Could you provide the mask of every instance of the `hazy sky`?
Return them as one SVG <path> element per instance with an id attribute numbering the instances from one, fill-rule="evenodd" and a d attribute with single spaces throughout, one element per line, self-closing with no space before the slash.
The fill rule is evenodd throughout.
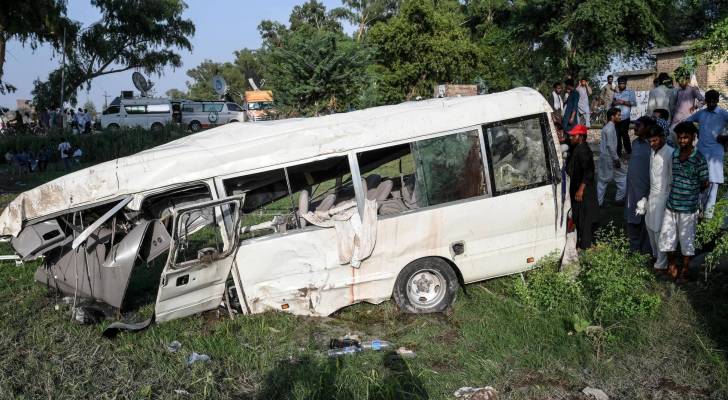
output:
<path id="1" fill-rule="evenodd" d="M 293 7 L 305 0 L 187 0 L 188 8 L 184 15 L 195 23 L 196 32 L 191 41 L 193 48 L 191 52 L 182 51 L 183 66 L 176 70 L 166 69 L 161 77 L 154 76 L 148 77 L 155 82 L 156 96 L 163 96 L 168 89 L 174 88 L 185 89 L 187 77 L 185 73 L 188 69 L 195 67 L 205 59 L 221 62 L 233 60 L 233 52 L 246 47 L 253 49 L 260 47 L 261 41 L 257 28 L 260 21 L 264 19 L 276 20 L 288 24 L 288 18 Z M 50 72 L 61 64 L 61 56 L 47 46 L 42 46 L 34 50 L 16 41 L 12 41 L 8 43 L 3 80 L 17 87 L 17 92 L 0 96 L 0 105 L 14 109 L 17 99 L 30 99 L 34 80 L 38 78 L 45 80 Z M 119 95 L 120 91 L 133 89 L 131 78 L 133 70 L 120 73 L 103 76 L 92 81 L 90 91 L 80 90 L 78 95 L 79 103 L 84 104 L 88 98 L 94 103 L 99 111 L 104 103 L 104 91 L 110 96 L 109 101 Z M 89 0 L 68 0 L 68 17 L 81 22 L 85 26 L 100 19 L 100 14 L 97 9 L 91 6 Z M 321 0 L 329 8 L 341 6 L 341 0 Z"/>

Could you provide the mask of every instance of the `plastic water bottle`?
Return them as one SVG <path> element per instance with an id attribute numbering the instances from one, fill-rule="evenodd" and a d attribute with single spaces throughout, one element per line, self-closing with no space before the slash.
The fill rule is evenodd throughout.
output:
<path id="1" fill-rule="evenodd" d="M 361 345 L 362 350 L 370 350 L 377 351 L 390 349 L 394 346 L 391 342 L 375 339 L 376 340 L 362 342 Z"/>
<path id="2" fill-rule="evenodd" d="M 351 355 L 361 351 L 361 348 L 357 346 L 346 346 L 348 347 L 329 349 L 327 353 L 329 357 L 336 357 L 340 356 Z"/>

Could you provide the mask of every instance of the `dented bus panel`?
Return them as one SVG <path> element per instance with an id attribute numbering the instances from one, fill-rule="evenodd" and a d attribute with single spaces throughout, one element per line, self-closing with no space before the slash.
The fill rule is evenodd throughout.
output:
<path id="1" fill-rule="evenodd" d="M 566 214 L 570 208 L 560 173 L 563 163 L 549 105 L 538 92 L 523 88 L 488 96 L 436 99 L 315 118 L 222 126 L 130 156 L 78 171 L 19 195 L 0 215 L 0 236 L 8 237 L 15 252 L 23 261 L 43 257 L 35 279 L 61 292 L 93 299 L 123 311 L 145 295 L 155 302 L 155 319 L 161 322 L 217 308 L 224 302 L 244 314 L 275 310 L 320 317 L 357 302 L 379 303 L 393 298 L 405 312 L 439 312 L 450 306 L 460 285 L 523 271 L 544 255 L 565 249 Z"/>

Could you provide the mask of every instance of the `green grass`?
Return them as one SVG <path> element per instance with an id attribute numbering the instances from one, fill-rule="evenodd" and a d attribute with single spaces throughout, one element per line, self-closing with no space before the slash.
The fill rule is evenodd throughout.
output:
<path id="1" fill-rule="evenodd" d="M 505 399 L 566 398 L 587 386 L 600 387 L 614 398 L 707 398 L 728 397 L 728 379 L 725 344 L 717 340 L 691 302 L 690 292 L 666 284 L 659 287 L 665 301 L 659 315 L 653 320 L 630 323 L 619 338 L 607 344 L 598 358 L 592 340 L 574 331 L 559 313 L 544 313 L 519 305 L 512 290 L 515 276 L 467 286 L 467 292 L 461 291 L 450 315 L 409 316 L 400 314 L 390 301 L 380 305 L 361 304 L 346 308 L 330 318 L 306 318 L 275 312 L 251 316 L 238 316 L 233 320 L 217 311 L 160 324 L 138 334 L 123 334 L 115 340 L 103 339 L 100 334 L 108 322 L 93 326 L 80 326 L 70 321 L 69 307 L 32 279 L 35 264 L 18 267 L 8 263 L 0 265 L 0 398 L 139 398 L 364 399 L 450 399 L 453 391 L 462 386 L 495 386 Z M 332 360 L 323 354 L 329 338 L 353 332 L 366 339 L 379 337 L 417 352 L 414 359 L 401 359 L 388 353 L 368 353 Z M 184 359 L 193 351 L 210 355 L 213 360 L 188 367 Z M 184 345 L 178 353 L 168 353 L 165 345 L 176 339 Z M 190 396 L 179 396 L 174 390 L 186 390 Z"/>
<path id="2" fill-rule="evenodd" d="M 620 322 L 609 338 L 599 341 L 575 331 L 569 316 L 560 311 L 544 312 L 523 305 L 514 291 L 516 276 L 470 285 L 461 290 L 451 312 L 446 315 L 402 315 L 391 301 L 379 305 L 357 304 L 326 318 L 299 317 L 279 312 L 231 318 L 216 311 L 156 325 L 138 334 L 123 334 L 113 341 L 100 337 L 109 320 L 97 325 L 78 325 L 70 320 L 70 306 L 32 279 L 37 262 L 19 266 L 0 262 L 0 399 L 75 398 L 127 399 L 450 399 L 457 387 L 493 385 L 500 393 L 500 399 L 584 399 L 578 394 L 585 386 L 600 387 L 614 399 L 728 399 L 728 274 L 721 268 L 713 272 L 707 282 L 700 281 L 683 287 L 660 281 L 650 289 L 659 294 L 663 302 L 655 318 Z M 402 359 L 390 353 L 369 352 L 337 359 L 326 358 L 325 351 L 329 339 L 349 333 L 360 335 L 363 339 L 382 338 L 417 352 L 414 359 Z M 211 362 L 186 366 L 185 359 L 192 351 L 211 355 Z M 603 212 L 604 220 L 621 221 L 621 211 L 613 207 Z M 22 189 L 52 178 L 57 171 L 34 176 Z M 184 345 L 178 353 L 169 353 L 165 346 L 175 339 Z M 136 312 L 148 316 L 154 307 L 149 302 Z M 397 177 L 399 168 L 389 164 L 384 170 Z M 0 242 L 0 254 L 11 252 L 8 244 Z M 0 195 L 0 207 L 14 196 Z M 155 279 L 153 272 L 137 279 Z"/>

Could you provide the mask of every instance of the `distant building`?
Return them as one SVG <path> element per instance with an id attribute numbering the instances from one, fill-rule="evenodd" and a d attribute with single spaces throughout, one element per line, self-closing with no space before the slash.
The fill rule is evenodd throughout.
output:
<path id="1" fill-rule="evenodd" d="M 648 52 L 656 58 L 655 65 L 651 68 L 642 70 L 617 72 L 613 74 L 618 77 L 623 76 L 629 78 L 629 87 L 636 91 L 649 91 L 654 87 L 653 81 L 659 73 L 665 72 L 671 75 L 680 66 L 683 59 L 694 42 L 685 42 L 677 46 L 665 47 L 654 49 Z M 725 84 L 728 77 L 728 63 L 722 62 L 711 65 L 700 65 L 695 72 L 695 76 L 700 90 L 716 89 L 724 95 L 728 95 L 728 85 Z"/>
<path id="2" fill-rule="evenodd" d="M 693 44 L 689 41 L 676 46 L 656 48 L 648 52 L 655 57 L 654 66 L 648 69 L 616 72 L 612 75 L 628 78 L 628 87 L 636 92 L 638 104 L 636 113 L 639 117 L 644 114 L 647 104 L 649 91 L 654 88 L 654 80 L 659 74 L 664 72 L 672 75 L 679 66 Z M 694 77 L 700 90 L 704 92 L 710 89 L 718 90 L 724 96 L 728 96 L 728 86 L 726 82 L 728 78 L 728 63 L 722 62 L 711 65 L 698 65 Z"/>

